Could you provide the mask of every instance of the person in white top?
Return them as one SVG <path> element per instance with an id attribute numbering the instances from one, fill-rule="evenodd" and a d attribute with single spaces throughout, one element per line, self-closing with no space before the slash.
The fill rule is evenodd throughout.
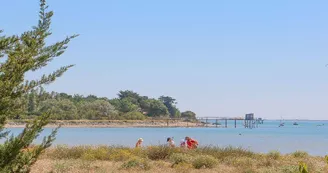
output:
<path id="1" fill-rule="evenodd" d="M 168 139 L 167 137 L 167 145 L 170 147 L 175 147 L 175 144 L 173 138 L 169 137 Z"/>

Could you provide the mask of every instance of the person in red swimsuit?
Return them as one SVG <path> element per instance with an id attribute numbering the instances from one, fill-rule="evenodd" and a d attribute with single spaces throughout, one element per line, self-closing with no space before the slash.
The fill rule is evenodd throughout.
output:
<path id="1" fill-rule="evenodd" d="M 195 140 L 189 137 L 185 137 L 186 142 L 188 150 L 189 149 L 196 149 L 198 145 L 198 141 Z"/>

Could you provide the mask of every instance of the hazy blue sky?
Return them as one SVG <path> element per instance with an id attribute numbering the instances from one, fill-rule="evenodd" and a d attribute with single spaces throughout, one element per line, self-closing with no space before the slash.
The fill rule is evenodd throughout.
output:
<path id="1" fill-rule="evenodd" d="M 242 116 L 246 113 L 253 112 L 258 116 L 266 118 L 293 118 L 328 119 L 328 70 L 325 66 L 328 62 L 328 1 L 324 0 L 309 1 L 305 0 L 224 0 L 122 0 L 49 0 L 50 9 L 54 10 L 53 27 L 53 35 L 49 42 L 58 41 L 68 35 L 77 33 L 81 36 L 72 42 L 67 53 L 52 63 L 44 72 L 49 72 L 62 65 L 75 64 L 77 65 L 47 89 L 72 94 L 78 93 L 86 95 L 93 94 L 100 96 L 115 97 L 118 91 L 127 89 L 136 91 L 142 95 L 157 97 L 161 95 L 168 95 L 177 99 L 181 110 L 193 110 L 200 116 Z M 7 0 L 1 2 L 0 18 L 1 28 L 8 34 L 17 34 L 28 29 L 37 23 L 38 15 L 38 0 Z M 28 74 L 28 78 L 37 77 L 40 73 Z"/>

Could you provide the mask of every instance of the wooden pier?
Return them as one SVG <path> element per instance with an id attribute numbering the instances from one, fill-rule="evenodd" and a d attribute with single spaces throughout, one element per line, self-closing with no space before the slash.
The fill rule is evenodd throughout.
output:
<path id="1" fill-rule="evenodd" d="M 218 117 L 197 117 L 197 119 L 200 123 L 205 124 L 202 126 L 207 127 L 214 127 L 218 128 L 219 127 L 224 128 L 228 128 L 228 122 L 234 122 L 231 124 L 235 125 L 232 127 L 237 128 L 239 124 L 241 126 L 242 126 L 245 128 L 250 128 L 250 129 L 259 127 L 259 124 L 263 124 L 263 122 L 262 118 L 256 118 L 255 119 L 254 114 L 247 114 L 246 113 L 245 118 L 236 118 Z M 215 121 L 215 123 L 209 123 L 210 120 L 211 122 Z"/>
<path id="2" fill-rule="evenodd" d="M 246 114 L 244 118 L 240 117 L 233 118 L 225 117 L 196 117 L 196 119 L 180 118 L 165 118 L 167 119 L 159 118 L 153 118 L 149 120 L 156 124 L 156 122 L 165 124 L 165 125 L 161 127 L 200 127 L 231 128 L 236 128 L 241 127 L 253 129 L 251 128 L 258 128 L 260 124 L 263 124 L 263 119 L 261 118 L 255 118 L 253 113 L 249 114 Z M 232 127 L 227 127 L 230 125 Z"/>

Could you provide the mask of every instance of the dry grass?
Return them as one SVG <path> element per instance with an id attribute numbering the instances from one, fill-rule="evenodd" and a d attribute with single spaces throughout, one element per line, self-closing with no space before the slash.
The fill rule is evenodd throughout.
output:
<path id="1" fill-rule="evenodd" d="M 319 173 L 328 173 L 328 165 L 323 157 L 314 157 L 302 152 L 296 152 L 291 154 L 283 155 L 277 152 L 271 152 L 267 154 L 261 154 L 255 153 L 239 148 L 234 148 L 230 147 L 226 148 L 206 147 L 195 150 L 189 150 L 178 148 L 169 148 L 161 146 L 156 146 L 140 149 L 121 147 L 97 146 L 85 146 L 73 147 L 60 146 L 50 149 L 45 153 L 42 156 L 32 168 L 32 173 L 85 173 L 130 172 L 148 172 L 153 173 L 162 172 L 175 173 L 173 172 L 185 173 L 201 172 L 208 173 L 216 172 L 223 173 L 297 173 L 299 162 L 303 161 L 307 164 L 310 172 Z"/>

